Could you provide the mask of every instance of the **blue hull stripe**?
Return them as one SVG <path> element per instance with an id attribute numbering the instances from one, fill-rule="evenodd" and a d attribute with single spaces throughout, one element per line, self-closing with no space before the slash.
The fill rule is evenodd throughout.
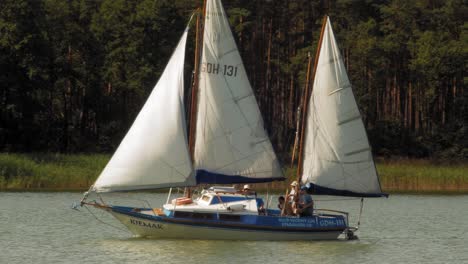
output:
<path id="1" fill-rule="evenodd" d="M 228 175 L 217 173 L 211 172 L 204 170 L 196 170 L 196 180 L 197 184 L 229 184 L 252 183 L 260 183 L 276 181 L 282 181 L 286 179 L 284 177 L 278 178 L 251 178 L 243 176 L 237 175 Z"/>
<path id="2" fill-rule="evenodd" d="M 343 190 L 329 188 L 318 185 L 317 185 L 310 183 L 310 186 L 307 191 L 309 194 L 324 195 L 340 196 L 361 197 L 388 197 L 389 195 L 385 193 L 361 193 Z"/>

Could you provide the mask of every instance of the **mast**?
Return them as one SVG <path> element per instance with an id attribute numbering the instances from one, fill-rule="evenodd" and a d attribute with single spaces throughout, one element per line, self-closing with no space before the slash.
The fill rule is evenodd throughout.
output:
<path id="1" fill-rule="evenodd" d="M 300 183 L 300 179 L 302 175 L 303 167 L 304 146 L 305 136 L 305 130 L 307 118 L 308 110 L 308 106 L 312 91 L 313 91 L 313 87 L 309 91 L 310 83 L 314 83 L 317 67 L 318 61 L 323 39 L 323 35 L 327 21 L 327 16 L 324 16 L 322 25 L 321 32 L 315 57 L 314 67 L 313 70 L 312 79 L 309 78 L 311 65 L 311 58 L 309 55 L 306 83 L 304 94 L 303 105 L 302 126 L 301 130 L 299 150 L 298 159 L 298 166 L 296 179 L 298 183 Z"/>
<path id="2" fill-rule="evenodd" d="M 192 88 L 190 116 L 190 123 L 188 135 L 189 147 L 189 153 L 192 163 L 195 161 L 194 152 L 195 141 L 197 109 L 198 105 L 198 91 L 199 85 L 200 63 L 200 59 L 203 46 L 204 25 L 205 24 L 201 22 L 199 9 L 197 13 L 196 28 L 195 56 L 194 61 L 194 79 Z M 190 198 L 192 195 L 192 191 L 190 187 L 184 189 L 184 196 Z M 206 10 L 206 0 L 203 1 L 202 19 L 204 19 Z"/>
<path id="3" fill-rule="evenodd" d="M 197 13 L 196 28 L 196 41 L 194 67 L 194 79 L 192 89 L 191 103 L 190 118 L 190 124 L 188 136 L 189 146 L 189 151 L 192 162 L 194 162 L 194 153 L 196 126 L 197 109 L 199 81 L 200 67 L 200 61 L 203 45 L 204 25 L 201 21 L 200 16 L 201 18 L 200 12 Z M 202 19 L 206 18 L 205 17 L 206 7 L 206 0 L 203 1 Z"/>
<path id="4" fill-rule="evenodd" d="M 296 151 L 298 147 L 300 134 L 302 135 L 302 131 L 301 133 L 298 132 L 301 128 L 301 123 L 303 122 L 301 114 L 305 110 L 300 108 L 305 105 L 304 104 L 304 100 L 305 100 L 307 96 L 307 92 L 309 88 L 310 76 L 311 63 L 312 59 L 310 55 L 310 52 L 308 52 L 308 64 L 306 74 L 306 78 L 303 97 L 302 101 L 297 111 L 297 119 L 296 132 L 291 162 L 291 167 L 293 167 L 295 158 Z"/>

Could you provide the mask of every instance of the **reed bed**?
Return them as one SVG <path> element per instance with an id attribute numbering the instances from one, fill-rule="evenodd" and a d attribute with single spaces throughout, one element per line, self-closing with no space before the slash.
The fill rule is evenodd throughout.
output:
<path id="1" fill-rule="evenodd" d="M 40 190 L 55 191 L 79 191 L 86 190 L 95 180 L 110 158 L 110 155 L 98 154 L 84 154 L 72 155 L 45 153 L 17 154 L 0 153 L 0 190 L 19 191 L 36 191 Z M 468 193 L 468 163 L 447 164 L 425 160 L 378 160 L 377 167 L 383 191 L 391 193 L 400 192 L 425 193 Z M 288 180 L 281 182 L 274 182 L 266 184 L 255 184 L 256 191 L 271 191 L 281 193 L 285 191 L 291 181 L 295 179 L 296 168 L 286 168 L 285 173 Z"/>
<path id="2" fill-rule="evenodd" d="M 8 154 L 4 153 L 0 155 L 0 189 L 7 190 L 85 190 L 92 184 L 109 159 L 108 155 L 93 154 L 89 155 L 75 155 L 53 154 L 36 153 L 28 154 Z"/>
<path id="3" fill-rule="evenodd" d="M 462 163 L 449 164 L 426 160 L 392 160 L 390 161 L 383 161 L 378 163 L 377 168 L 379 173 L 381 184 L 384 190 L 388 192 L 407 192 L 426 193 L 430 192 L 439 193 L 468 193 L 468 163 Z"/>

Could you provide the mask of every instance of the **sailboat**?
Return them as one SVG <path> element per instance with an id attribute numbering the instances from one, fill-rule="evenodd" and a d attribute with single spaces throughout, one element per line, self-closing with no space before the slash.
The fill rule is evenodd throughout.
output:
<path id="1" fill-rule="evenodd" d="M 240 192 L 229 184 L 246 184 L 284 180 L 284 176 L 271 143 L 263 126 L 263 121 L 238 50 L 228 23 L 225 11 L 220 0 L 209 0 L 204 3 L 204 19 L 200 61 L 194 63 L 196 68 L 192 102 L 191 128 L 187 130 L 183 99 L 183 73 L 188 26 L 184 32 L 162 75 L 133 124 L 109 162 L 96 181 L 85 194 L 80 206 L 92 206 L 109 212 L 136 236 L 158 238 L 241 240 L 300 240 L 335 239 L 353 229 L 348 225 L 348 212 L 315 210 L 312 216 L 304 217 L 285 215 L 279 210 L 263 208 L 263 200 L 250 192 Z M 90 200 L 88 196 L 109 192 L 132 191 L 179 187 L 187 188 L 203 185 L 212 186 L 202 190 L 196 198 L 189 193 L 185 196 L 170 200 L 171 191 L 165 204 L 158 208 L 148 208 L 112 205 L 100 200 Z M 318 182 L 311 189 L 330 188 L 321 184 L 321 180 L 315 181 L 314 175 L 304 174 L 303 182 Z"/>

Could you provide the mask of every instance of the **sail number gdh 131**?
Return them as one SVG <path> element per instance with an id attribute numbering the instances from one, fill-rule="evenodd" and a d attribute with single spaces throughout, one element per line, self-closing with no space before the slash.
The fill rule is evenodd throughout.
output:
<path id="1" fill-rule="evenodd" d="M 201 72 L 205 72 L 210 74 L 214 74 L 219 75 L 217 74 L 222 74 L 226 76 L 235 77 L 237 76 L 238 68 L 237 66 L 227 65 L 223 65 L 203 62 L 201 65 Z"/>

